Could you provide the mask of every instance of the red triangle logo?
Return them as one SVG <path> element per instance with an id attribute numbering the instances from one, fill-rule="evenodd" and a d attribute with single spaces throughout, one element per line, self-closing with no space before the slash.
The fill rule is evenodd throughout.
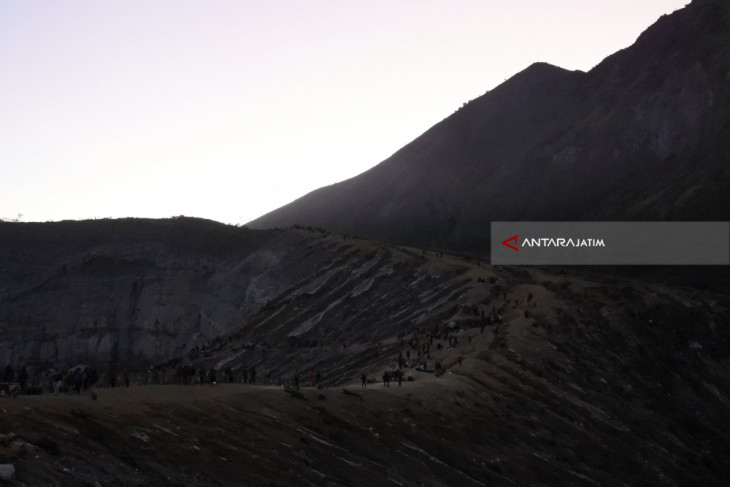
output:
<path id="1" fill-rule="evenodd" d="M 518 244 L 517 240 L 518 240 L 519 235 L 515 235 L 515 236 L 509 238 L 503 241 L 502 244 L 516 251 L 520 251 L 519 250 L 516 246 Z M 511 245 L 507 242 L 511 242 L 509 241 L 514 241 L 515 246 Z"/>

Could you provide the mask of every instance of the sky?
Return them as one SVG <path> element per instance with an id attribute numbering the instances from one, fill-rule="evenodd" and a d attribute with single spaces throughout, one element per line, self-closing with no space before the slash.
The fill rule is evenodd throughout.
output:
<path id="1" fill-rule="evenodd" d="M 662 15 L 684 7 L 689 0 L 373 0 L 369 1 L 139 0 L 1 0 L 0 5 L 0 218 L 27 221 L 135 217 L 163 218 L 182 215 L 206 218 L 230 224 L 244 224 L 317 188 L 355 176 L 382 161 L 468 101 L 479 96 L 535 62 L 546 62 L 571 70 L 589 70 L 607 56 L 629 45 Z"/>

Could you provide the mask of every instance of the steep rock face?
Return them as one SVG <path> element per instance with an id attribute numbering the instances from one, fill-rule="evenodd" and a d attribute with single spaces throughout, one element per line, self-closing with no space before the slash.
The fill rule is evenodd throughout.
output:
<path id="1" fill-rule="evenodd" d="M 379 342 L 391 340 L 394 329 L 427 326 L 450 318 L 467 298 L 470 280 L 464 263 L 456 265 L 430 261 L 421 250 L 404 249 L 313 229 L 262 231 L 227 226 L 199 219 L 156 220 L 122 220 L 34 224 L 0 223 L 0 243 L 4 251 L 0 263 L 0 363 L 32 365 L 34 369 L 51 366 L 62 367 L 83 363 L 139 370 L 175 357 L 188 359 L 193 348 L 203 348 L 206 357 L 228 341 L 247 344 L 232 354 L 243 358 L 248 347 L 258 347 L 252 358 L 237 362 L 236 367 L 260 362 L 260 353 L 268 353 L 269 373 L 278 378 L 294 362 L 315 366 L 308 360 L 319 357 L 325 345 L 342 354 L 379 358 Z M 211 364 L 219 365 L 232 359 L 227 354 Z"/>
<path id="2" fill-rule="evenodd" d="M 165 221 L 134 220 L 30 224 L 0 223 L 0 328 L 3 332 L 0 342 L 0 363 L 66 365 L 82 362 L 141 366 L 229 331 L 244 317 L 256 311 L 289 286 L 313 272 L 330 257 L 326 248 L 314 253 L 310 248 L 314 238 L 297 232 L 253 231 L 200 220 L 181 219 Z"/>
<path id="3" fill-rule="evenodd" d="M 459 110 L 379 165 L 355 178 L 315 191 L 248 224 L 256 229 L 306 223 L 385 240 L 487 253 L 490 220 L 697 219 L 730 219 L 730 203 L 724 194 L 730 182 L 730 143 L 726 135 L 730 127 L 730 4 L 713 0 L 695 0 L 690 6 L 660 19 L 630 47 L 609 57 L 588 73 L 570 72 L 544 64 L 533 65 Z"/>

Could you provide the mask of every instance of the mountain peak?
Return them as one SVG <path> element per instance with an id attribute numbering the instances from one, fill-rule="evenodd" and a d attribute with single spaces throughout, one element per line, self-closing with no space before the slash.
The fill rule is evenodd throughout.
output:
<path id="1" fill-rule="evenodd" d="M 730 150 L 725 134 L 730 123 L 730 93 L 725 79 L 730 69 L 730 57 L 727 53 L 730 3 L 713 0 L 695 0 L 690 6 L 662 18 L 642 34 L 633 45 L 612 55 L 589 72 L 570 71 L 539 61 L 463 107 L 374 168 L 350 180 L 320 189 L 249 224 L 258 228 L 297 224 L 314 225 L 388 241 L 487 254 L 490 220 L 695 219 L 730 219 L 730 204 L 724 194 L 730 180 L 727 168 Z"/>

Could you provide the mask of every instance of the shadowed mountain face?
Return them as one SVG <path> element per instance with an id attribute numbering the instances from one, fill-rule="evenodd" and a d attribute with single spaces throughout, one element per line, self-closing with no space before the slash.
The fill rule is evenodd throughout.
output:
<path id="1" fill-rule="evenodd" d="M 189 219 L 161 221 L 136 220 L 0 225 L 0 320 L 2 360 L 29 365 L 32 382 L 45 365 L 88 363 L 99 368 L 104 386 L 107 367 L 130 368 L 131 388 L 94 388 L 95 393 L 25 395 L 5 400 L 0 418 L 0 463 L 14 463 L 18 485 L 234 486 L 239 485 L 432 485 L 498 486 L 681 485 L 724 486 L 730 473 L 730 438 L 726 429 L 730 391 L 730 301 L 727 295 L 606 276 L 589 270 L 493 267 L 449 255 L 310 230 L 260 231 Z M 183 366 L 218 370 L 218 380 L 227 383 L 226 368 L 233 374 L 235 384 L 187 385 Z M 383 372 L 399 362 L 408 380 L 383 387 Z M 149 364 L 162 365 L 160 385 L 142 385 Z M 256 385 L 242 384 L 243 372 L 257 371 Z M 321 373 L 321 389 L 310 387 L 309 373 Z M 298 381 L 303 389 L 287 394 L 280 386 Z M 379 382 L 361 388 L 361 373 Z M 441 376 L 432 373 L 437 362 L 448 370 Z"/>
<path id="2" fill-rule="evenodd" d="M 535 64 L 468 104 L 374 168 L 354 178 L 315 191 L 248 224 L 253 228 L 266 228 L 296 224 L 315 225 L 388 241 L 487 253 L 490 220 L 725 220 L 730 218 L 730 200 L 725 196 L 730 180 L 730 34 L 730 3 L 714 0 L 695 0 L 689 7 L 662 18 L 639 37 L 634 45 L 611 56 L 587 73 L 571 72 L 546 64 Z"/>
<path id="3" fill-rule="evenodd" d="M 378 359 L 376 343 L 393 338 L 393 331 L 405 324 L 431 324 L 453 314 L 454 300 L 468 289 L 469 278 L 462 269 L 428 263 L 419 250 L 398 250 L 387 245 L 330 235 L 320 230 L 263 231 L 232 227 L 204 220 L 180 218 L 171 220 L 112 220 L 36 224 L 0 223 L 0 357 L 0 364 L 29 365 L 36 371 L 55 366 L 63 370 L 82 362 L 139 371 L 179 356 L 187 359 L 194 346 L 206 350 L 199 358 L 210 357 L 212 343 L 219 346 L 235 338 L 240 347 L 208 365 L 219 365 L 253 346 L 257 351 L 277 349 L 265 357 L 272 364 L 266 368 L 278 379 L 296 363 L 315 365 L 308 360 L 319 355 L 322 346 L 334 347 L 333 361 L 341 355 Z M 346 347 L 353 341 L 368 343 L 361 347 Z M 339 378 L 346 377 L 350 369 L 342 368 Z M 252 364 L 263 361 L 258 354 Z"/>
<path id="4" fill-rule="evenodd" d="M 139 368 L 228 332 L 269 300 L 312 272 L 331 258 L 326 249 L 316 253 L 309 246 L 312 241 L 295 232 L 255 231 L 227 226 L 208 221 L 182 218 L 171 220 L 114 220 L 36 224 L 0 223 L 0 330 L 0 363 L 71 366 L 81 362 Z"/>

